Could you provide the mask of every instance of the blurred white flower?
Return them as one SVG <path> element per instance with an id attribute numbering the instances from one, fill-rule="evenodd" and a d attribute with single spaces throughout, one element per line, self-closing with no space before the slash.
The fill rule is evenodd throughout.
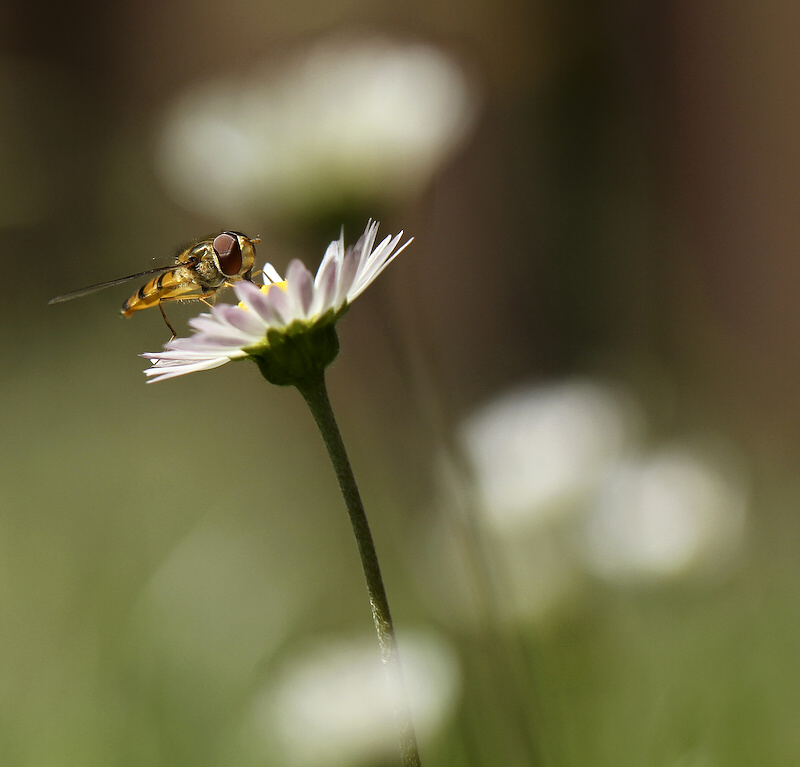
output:
<path id="1" fill-rule="evenodd" d="M 573 607 L 586 583 L 586 570 L 611 579 L 662 578 L 689 572 L 714 573 L 731 561 L 743 540 L 746 501 L 740 469 L 730 449 L 703 452 L 685 444 L 652 452 L 643 450 L 644 417 L 635 400 L 620 389 L 588 380 L 576 380 L 504 393 L 464 421 L 458 434 L 472 475 L 465 478 L 445 456 L 442 460 L 440 508 L 443 512 L 428 529 L 423 563 L 436 587 L 430 595 L 439 600 L 442 613 L 461 619 L 481 613 L 480 590 L 475 583 L 475 569 L 481 565 L 473 550 L 480 547 L 487 571 L 501 583 L 493 609 L 506 619 L 546 621 Z"/>
<path id="2" fill-rule="evenodd" d="M 458 434 L 470 474 L 465 477 L 445 455 L 441 459 L 439 509 L 450 511 L 437 518 L 427 530 L 424 565 L 435 588 L 429 593 L 440 601 L 441 612 L 462 621 L 481 613 L 475 569 L 479 566 L 474 547 L 485 547 L 489 569 L 498 576 L 503 586 L 492 609 L 507 620 L 545 622 L 571 606 L 580 593 L 585 577 L 573 549 L 573 527 L 605 472 L 629 448 L 641 423 L 637 406 L 622 390 L 590 380 L 574 380 L 542 386 L 533 386 L 504 393 L 476 411 L 461 424 Z"/>
<path id="3" fill-rule="evenodd" d="M 481 512 L 493 527 L 512 530 L 544 522 L 566 510 L 571 510 L 594 489 L 605 471 L 627 448 L 639 426 L 639 413 L 633 402 L 619 390 L 591 381 L 576 380 L 553 385 L 523 389 L 500 396 L 465 421 L 460 431 L 461 441 L 473 471 Z"/>
<path id="4" fill-rule="evenodd" d="M 712 573 L 728 563 L 741 545 L 744 529 L 746 498 L 741 479 L 722 464 L 686 446 L 673 446 L 654 453 L 625 460 L 608 473 L 588 517 L 585 529 L 585 555 L 588 566 L 599 575 L 613 579 L 630 580 L 678 575 L 690 571 Z"/>
<path id="5" fill-rule="evenodd" d="M 382 38 L 329 40 L 310 49 L 280 69 L 267 69 L 248 80 L 219 80 L 204 83 L 185 94 L 168 115 L 160 146 L 160 168 L 163 179 L 178 201 L 187 208 L 216 217 L 241 217 L 244 211 L 296 212 L 347 200 L 401 199 L 419 192 L 471 129 L 476 111 L 474 95 L 460 66 L 442 51 L 429 45 L 396 43 Z"/>
<path id="6" fill-rule="evenodd" d="M 377 651 L 372 641 L 324 641 L 287 663 L 279 673 L 277 681 L 258 698 L 254 706 L 252 720 L 257 747 L 272 756 L 278 751 L 280 763 L 299 766 L 371 763 L 383 757 L 389 758 L 397 752 L 394 706 L 385 669 L 377 661 Z M 417 733 L 423 738 L 438 730 L 453 707 L 460 688 L 459 672 L 453 651 L 440 640 L 428 635 L 400 636 L 403 671 Z"/>

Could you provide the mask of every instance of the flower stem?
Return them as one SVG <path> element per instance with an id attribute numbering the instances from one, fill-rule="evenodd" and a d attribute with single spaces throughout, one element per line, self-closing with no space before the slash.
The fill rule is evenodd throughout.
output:
<path id="1" fill-rule="evenodd" d="M 420 767 L 420 759 L 407 696 L 405 689 L 392 620 L 373 540 L 361 498 L 329 399 L 323 373 L 316 377 L 295 384 L 308 405 L 322 436 L 335 470 L 341 491 L 345 501 L 361 559 L 375 626 L 378 636 L 382 661 L 389 674 L 398 729 L 403 767 Z"/>

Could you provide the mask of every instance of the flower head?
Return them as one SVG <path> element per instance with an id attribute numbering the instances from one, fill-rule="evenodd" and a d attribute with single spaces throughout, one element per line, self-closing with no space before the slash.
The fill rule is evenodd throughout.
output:
<path id="1" fill-rule="evenodd" d="M 244 280 L 232 286 L 241 304 L 215 306 L 189 322 L 195 333 L 190 337 L 172 339 L 161 352 L 143 354 L 154 365 L 144 372 L 152 382 L 193 372 L 218 367 L 234 359 L 249 357 L 256 361 L 265 377 L 273 383 L 290 385 L 325 369 L 339 352 L 335 324 L 349 306 L 411 241 L 397 247 L 403 233 L 387 237 L 373 248 L 378 227 L 378 222 L 370 222 L 356 245 L 345 249 L 343 236 L 329 245 L 314 277 L 298 259 L 289 263 L 284 281 L 270 263 L 264 266 L 265 284 L 260 287 Z"/>

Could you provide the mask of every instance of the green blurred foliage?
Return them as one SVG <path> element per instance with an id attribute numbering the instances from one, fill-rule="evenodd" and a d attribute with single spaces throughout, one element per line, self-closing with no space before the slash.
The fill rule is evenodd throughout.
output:
<path id="1" fill-rule="evenodd" d="M 797 54 L 780 19 L 745 3 L 735 14 L 712 2 L 688 9 L 669 3 L 638 11 L 622 4 L 504 2 L 497 4 L 261 4 L 10 4 L 0 60 L 0 251 L 7 290 L 1 309 L 0 434 L 0 763 L 5 767 L 272 765 L 280 759 L 251 747 L 245 733 L 253 702 L 302 640 L 320 635 L 363 636 L 372 631 L 355 549 L 324 449 L 296 392 L 265 387 L 254 366 L 242 365 L 146 387 L 137 353 L 157 350 L 168 335 L 155 311 L 123 321 L 116 314 L 127 287 L 61 306 L 46 306 L 51 295 L 147 267 L 182 241 L 232 223 L 199 219 L 177 208 L 158 184 L 152 163 L 161 114 L 185 84 L 299 48 L 311 37 L 368 26 L 438 43 L 468 63 L 485 87 L 483 117 L 468 147 L 435 175 L 425 196 L 381 214 L 385 232 L 404 228 L 418 240 L 344 319 L 341 357 L 330 373 L 332 396 L 375 531 L 397 625 L 440 636 L 459 661 L 461 693 L 443 726 L 421 743 L 425 765 L 562 765 L 695 767 L 798 764 L 798 504 L 796 248 L 796 92 L 791 83 Z M 438 461 L 462 415 L 512 382 L 577 373 L 613 375 L 638 392 L 654 439 L 711 428 L 737 444 L 754 479 L 746 545 L 735 565 L 718 579 L 626 586 L 587 579 L 579 600 L 552 618 L 515 622 L 503 618 L 504 562 L 490 551 L 469 561 L 470 619 L 453 620 L 421 575 L 436 552 L 425 546 L 435 505 Z M 329 209 L 312 221 L 274 221 L 264 212 L 261 253 L 282 269 L 294 254 L 313 264 L 349 213 L 346 199 L 335 222 Z M 486 544 L 455 528 L 445 528 L 467 548 Z M 197 308 L 174 309 L 182 324 Z"/>

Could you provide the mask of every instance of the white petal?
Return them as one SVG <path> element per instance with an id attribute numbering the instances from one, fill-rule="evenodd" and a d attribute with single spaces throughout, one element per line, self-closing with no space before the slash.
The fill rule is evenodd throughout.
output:
<path id="1" fill-rule="evenodd" d="M 340 262 L 332 260 L 320 268 L 315 279 L 315 287 L 314 300 L 312 304 L 310 312 L 311 316 L 323 314 L 333 306 L 333 300 L 335 295 L 340 267 Z"/>
<path id="2" fill-rule="evenodd" d="M 384 265 L 402 236 L 402 231 L 393 237 L 389 235 L 364 258 L 361 262 L 360 277 L 366 277 Z"/>
<path id="3" fill-rule="evenodd" d="M 226 334 L 222 329 L 216 332 L 208 332 L 191 337 L 186 341 L 194 341 L 193 347 L 200 349 L 213 350 L 220 353 L 229 354 L 235 354 L 245 347 L 254 343 L 253 337 L 240 333 L 235 336 Z M 187 344 L 185 347 L 191 350 L 192 347 Z"/>
<path id="4" fill-rule="evenodd" d="M 256 286 L 248 282 L 239 282 L 234 285 L 234 289 L 238 298 L 253 314 L 261 319 L 265 326 L 264 330 L 278 319 L 275 314 L 272 303 L 268 298 L 269 293 L 280 288 L 273 287 L 269 288 L 268 292 L 264 292 Z"/>
<path id="5" fill-rule="evenodd" d="M 233 345 L 240 345 L 247 342 L 250 336 L 242 331 L 228 324 L 223 324 L 215 320 L 206 320 L 202 318 L 193 318 L 189 323 L 191 327 L 195 330 L 195 335 L 207 335 L 212 336 L 218 339 L 225 339 L 225 343 L 229 343 Z"/>
<path id="6" fill-rule="evenodd" d="M 315 288 L 322 278 L 323 272 L 332 265 L 341 262 L 344 254 L 344 236 L 342 230 L 339 240 L 330 243 L 322 260 L 318 268 L 315 280 Z"/>
<path id="7" fill-rule="evenodd" d="M 300 261 L 295 259 L 290 262 L 287 271 L 287 291 L 294 305 L 294 316 L 307 319 L 314 293 L 314 284 L 310 273 Z"/>
<path id="8" fill-rule="evenodd" d="M 379 222 L 375 221 L 370 221 L 367 226 L 364 233 L 355 244 L 354 249 L 358 254 L 359 261 L 363 261 L 371 252 L 379 226 Z"/>
<path id="9" fill-rule="evenodd" d="M 340 273 L 336 292 L 333 303 L 336 308 L 340 307 L 347 299 L 347 297 L 357 277 L 359 265 L 359 257 L 353 249 L 349 249 L 345 254 Z"/>
<path id="10" fill-rule="evenodd" d="M 266 262 L 262 270 L 265 284 L 270 283 L 278 283 L 283 281 L 283 279 L 272 264 Z"/>
<path id="11" fill-rule="evenodd" d="M 231 326 L 251 336 L 259 336 L 263 335 L 264 329 L 264 324 L 258 317 L 251 312 L 245 311 L 236 306 L 225 304 L 215 307 L 215 316 L 219 315 L 221 319 L 225 321 Z"/>
<path id="12" fill-rule="evenodd" d="M 200 362 L 188 364 L 156 365 L 144 371 L 145 375 L 150 379 L 147 383 L 151 383 L 199 371 L 212 369 L 223 365 L 230 361 L 228 357 L 210 358 Z"/>
<path id="13" fill-rule="evenodd" d="M 288 325 L 295 318 L 292 313 L 292 307 L 293 303 L 284 290 L 277 286 L 272 286 L 269 290 L 265 297 L 268 303 L 269 308 L 275 318 L 269 325 L 281 327 Z"/>
<path id="14" fill-rule="evenodd" d="M 396 246 L 403 233 L 401 230 L 385 247 L 379 259 L 370 259 L 368 267 L 355 281 L 350 291 L 348 291 L 347 299 L 350 303 L 363 292 L 380 274 L 413 240 L 412 238 L 402 245 L 396 252 L 392 252 Z M 379 248 L 383 247 L 385 240 Z"/>
<path id="15" fill-rule="evenodd" d="M 230 359 L 230 355 L 210 349 L 201 351 L 172 351 L 152 353 L 145 353 L 139 356 L 147 358 L 154 364 L 165 365 L 177 365 L 211 359 L 224 356 Z"/>
<path id="16" fill-rule="evenodd" d="M 224 327 L 218 323 L 218 321 L 208 314 L 202 314 L 189 320 L 189 325 L 198 332 L 202 332 L 220 327 Z"/>

